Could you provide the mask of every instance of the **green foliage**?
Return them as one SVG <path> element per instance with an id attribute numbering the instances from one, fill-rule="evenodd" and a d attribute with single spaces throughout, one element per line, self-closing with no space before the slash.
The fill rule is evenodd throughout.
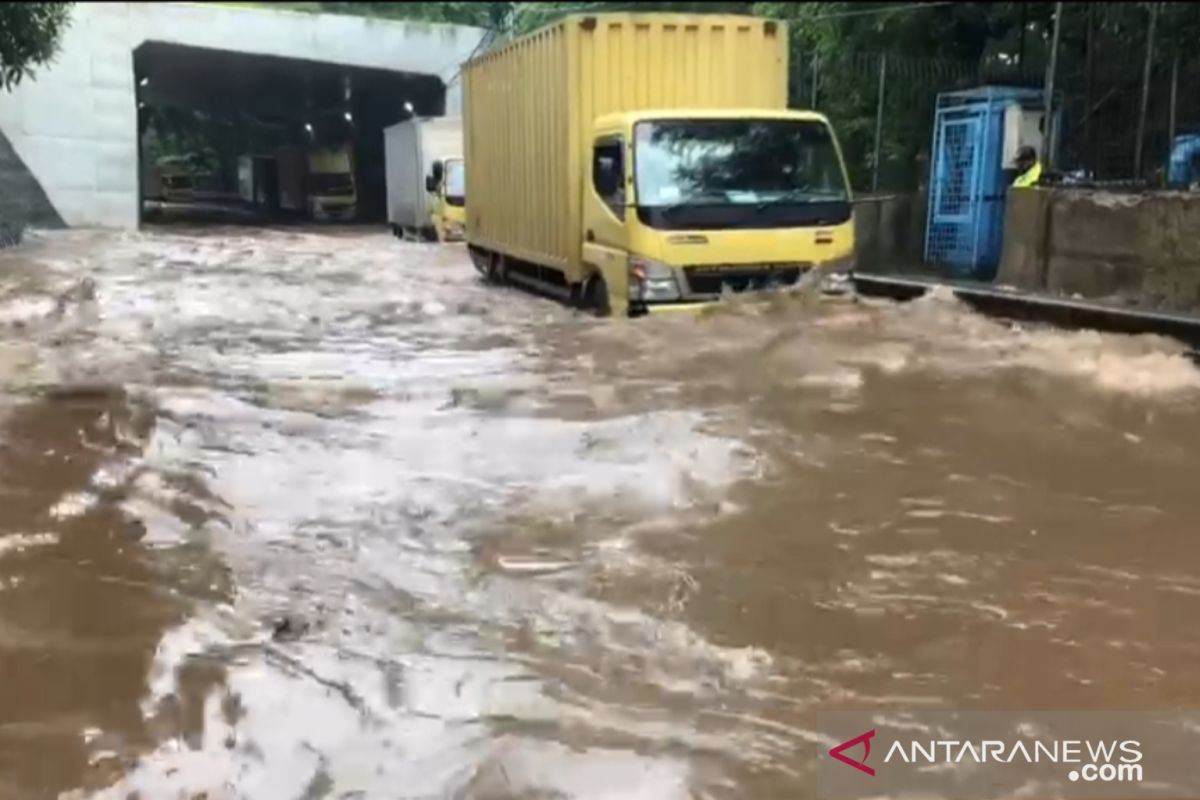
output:
<path id="1" fill-rule="evenodd" d="M 922 176 L 929 152 L 934 100 L 938 92 L 975 85 L 981 81 L 981 66 L 1000 41 L 1017 40 L 1022 21 L 1021 3 L 965 2 L 937 5 L 903 4 L 894 1 L 870 3 L 828 2 L 807 3 L 757 2 L 756 13 L 785 21 L 789 25 L 792 106 L 818 108 L 835 124 L 855 188 L 870 188 L 875 170 L 876 136 L 881 60 L 887 57 L 882 136 L 878 145 L 880 188 L 914 188 Z M 1024 23 L 1035 28 L 1038 20 L 1048 19 L 1053 3 L 1026 3 Z"/>
<path id="2" fill-rule="evenodd" d="M 16 2 L 0 4 L 0 84 L 6 90 L 11 90 L 24 78 L 33 74 L 33 68 L 51 60 L 57 51 L 61 37 L 68 23 L 72 3 L 54 2 Z"/>
<path id="3" fill-rule="evenodd" d="M 212 173 L 217 167 L 218 157 L 212 143 L 222 138 L 220 128 L 228 127 L 230 123 L 212 119 L 203 113 L 191 110 L 168 107 L 151 107 L 144 110 L 147 130 L 143 145 L 151 162 L 158 165 L 169 163 L 182 167 L 194 176 Z"/>
<path id="4" fill-rule="evenodd" d="M 317 2 L 285 4 L 297 10 L 355 15 L 391 19 L 461 24 L 487 28 L 504 37 L 527 33 L 572 13 L 626 11 L 659 11 L 685 13 L 753 13 L 754 2 L 465 2 Z"/>
<path id="5" fill-rule="evenodd" d="M 514 3 L 507 2 L 323 2 L 315 4 L 321 12 L 361 15 L 387 19 L 459 24 L 498 29 L 506 25 Z"/>
<path id="6" fill-rule="evenodd" d="M 325 13 L 393 20 L 468 25 L 496 30 L 507 30 L 515 2 L 223 2 L 218 5 L 257 7 L 268 7 L 273 9 L 309 13 Z"/>
<path id="7" fill-rule="evenodd" d="M 751 2 L 563 2 L 555 3 L 525 2 L 516 3 L 510 32 L 514 35 L 522 35 L 554 22 L 570 14 L 638 11 L 637 12 L 753 14 L 755 3 Z"/>

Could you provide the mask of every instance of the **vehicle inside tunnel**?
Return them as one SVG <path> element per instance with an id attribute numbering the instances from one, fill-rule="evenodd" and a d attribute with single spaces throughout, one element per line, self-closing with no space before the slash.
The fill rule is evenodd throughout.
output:
<path id="1" fill-rule="evenodd" d="M 439 77 L 149 41 L 134 50 L 134 67 L 138 106 L 140 211 L 142 220 L 263 224 L 295 221 L 382 223 L 387 213 L 382 129 L 414 116 L 438 116 L 444 113 L 446 88 Z"/>

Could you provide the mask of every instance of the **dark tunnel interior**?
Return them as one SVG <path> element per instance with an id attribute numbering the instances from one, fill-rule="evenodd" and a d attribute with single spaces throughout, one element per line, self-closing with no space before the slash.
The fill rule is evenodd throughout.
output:
<path id="1" fill-rule="evenodd" d="M 278 171 L 287 161 L 276 155 L 286 148 L 293 152 L 349 147 L 352 158 L 356 200 L 354 222 L 383 222 L 387 212 L 382 130 L 412 116 L 436 116 L 444 113 L 446 88 L 439 77 L 146 41 L 133 54 L 138 103 L 139 151 L 143 219 L 169 219 L 163 209 L 171 207 L 173 215 L 194 220 L 212 216 L 247 221 L 275 221 L 289 215 L 275 203 L 244 195 L 245 177 L 239 186 L 239 162 L 244 176 L 250 156 Z M 187 174 L 186 192 L 169 195 L 170 203 L 164 203 L 163 187 L 172 184 L 161 175 Z"/>

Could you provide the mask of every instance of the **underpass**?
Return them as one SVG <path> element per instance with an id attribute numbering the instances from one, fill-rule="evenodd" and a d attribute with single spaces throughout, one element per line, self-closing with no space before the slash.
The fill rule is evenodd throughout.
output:
<path id="1" fill-rule="evenodd" d="M 368 217 L 378 214 L 381 201 L 381 128 L 412 114 L 454 113 L 462 104 L 457 68 L 478 48 L 485 32 L 478 28 L 191 3 L 97 3 L 76 5 L 58 57 L 10 93 L 0 95 L 0 152 L 7 172 L 21 173 L 21 196 L 7 199 L 23 216 L 77 226 L 136 228 L 141 217 L 142 161 L 139 150 L 145 113 L 151 108 L 186 108 L 228 118 L 252 118 L 278 129 L 280 142 L 293 138 L 339 119 L 353 126 L 336 134 L 354 142 L 361 156 L 359 168 Z"/>
<path id="2" fill-rule="evenodd" d="M 280 149 L 336 148 L 350 152 L 357 204 L 356 221 L 382 223 L 386 209 L 383 154 L 383 128 L 413 116 L 440 116 L 446 111 L 447 87 L 437 76 L 168 44 L 148 41 L 133 53 L 137 88 L 143 220 L 224 218 L 233 221 L 259 222 L 309 218 L 302 204 L 281 208 L 277 192 L 268 192 L 262 202 L 254 203 L 239 194 L 239 160 L 254 157 L 274 162 Z M 205 130 L 214 158 L 203 185 L 197 187 L 190 201 L 174 204 L 173 216 L 155 201 L 155 164 L 148 139 L 154 135 L 154 114 L 162 109 L 198 114 L 189 120 L 194 127 L 198 118 L 210 121 Z M 287 182 L 282 158 L 275 166 L 274 182 Z"/>

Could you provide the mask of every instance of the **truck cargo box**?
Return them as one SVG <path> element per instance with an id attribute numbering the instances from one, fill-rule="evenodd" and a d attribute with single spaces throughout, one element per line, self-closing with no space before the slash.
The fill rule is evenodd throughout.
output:
<path id="1" fill-rule="evenodd" d="M 590 177 L 592 121 L 608 113 L 646 109 L 787 108 L 787 35 L 783 23 L 752 17 L 710 15 L 638 14 L 573 15 L 474 60 L 464 67 L 465 148 L 467 181 L 467 238 L 470 245 L 563 271 L 569 282 L 578 279 L 581 255 L 583 186 Z"/>
<path id="2" fill-rule="evenodd" d="M 388 219 L 391 225 L 405 229 L 423 229 L 430 225 L 430 201 L 425 182 L 435 161 L 450 158 L 461 158 L 463 153 L 462 117 L 413 118 L 385 129 L 385 159 Z"/>

